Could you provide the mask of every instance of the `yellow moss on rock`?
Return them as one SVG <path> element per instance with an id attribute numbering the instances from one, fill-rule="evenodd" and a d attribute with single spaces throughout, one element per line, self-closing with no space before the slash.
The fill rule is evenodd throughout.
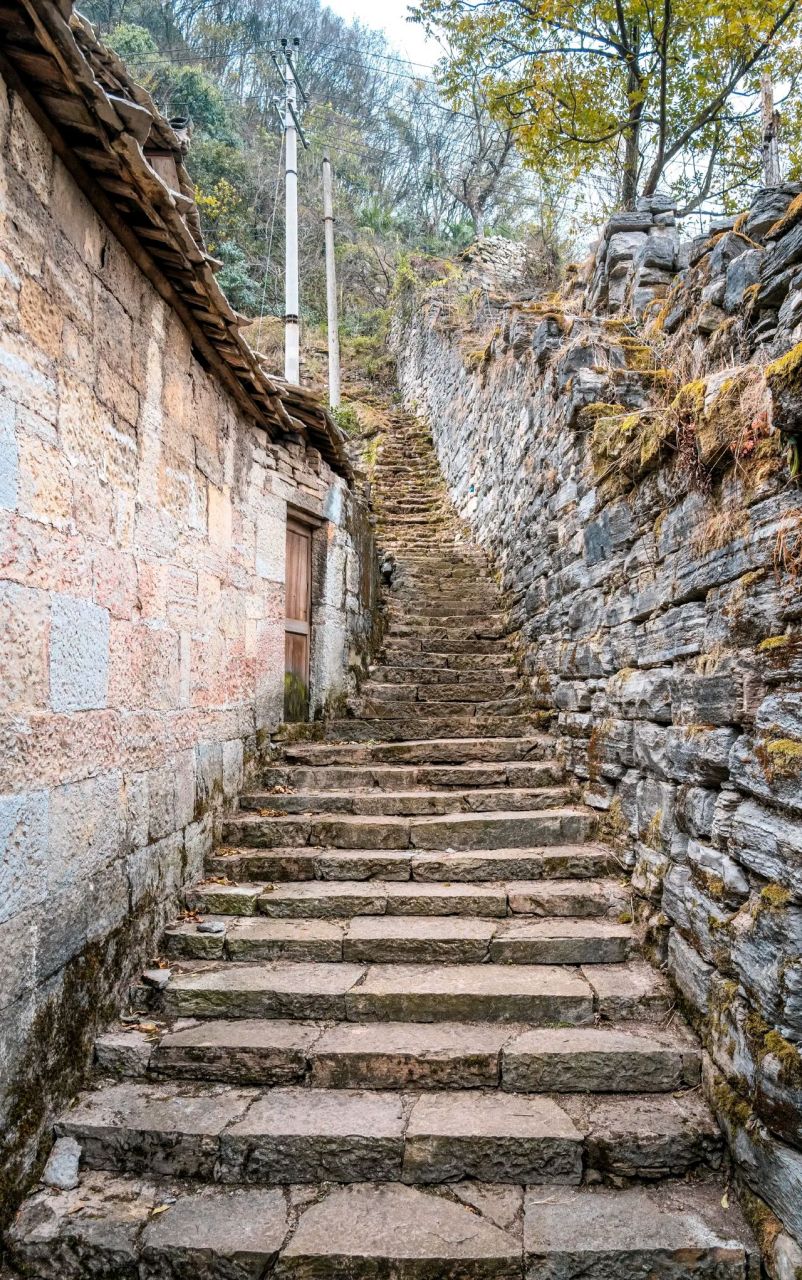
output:
<path id="1" fill-rule="evenodd" d="M 764 374 L 767 383 L 773 392 L 787 389 L 792 386 L 797 385 L 802 378 L 802 341 L 766 366 Z"/>
<path id="2" fill-rule="evenodd" d="M 782 635 L 767 637 L 758 644 L 757 649 L 757 653 L 774 651 L 788 646 L 791 642 L 791 637 L 784 634 Z"/>
<path id="3" fill-rule="evenodd" d="M 683 385 L 679 390 L 673 401 L 671 406 L 678 415 L 684 418 L 701 416 L 704 411 L 706 388 L 706 381 L 700 378 L 691 381 Z"/>
<path id="4" fill-rule="evenodd" d="M 791 895 L 789 889 L 772 881 L 760 890 L 758 910 L 776 911 L 784 909 L 789 903 Z"/>
<path id="5" fill-rule="evenodd" d="M 802 741 L 787 739 L 775 739 L 760 743 L 757 747 L 755 753 L 768 780 L 793 778 L 802 775 Z"/>
<path id="6" fill-rule="evenodd" d="M 648 345 L 631 336 L 624 336 L 619 339 L 619 344 L 623 350 L 627 369 L 642 372 L 650 372 L 654 370 L 656 365 L 656 360 L 654 352 Z"/>
<path id="7" fill-rule="evenodd" d="M 790 231 L 802 217 L 802 193 L 793 199 L 779 219 L 769 228 L 765 238 L 769 240 L 774 240 Z"/>

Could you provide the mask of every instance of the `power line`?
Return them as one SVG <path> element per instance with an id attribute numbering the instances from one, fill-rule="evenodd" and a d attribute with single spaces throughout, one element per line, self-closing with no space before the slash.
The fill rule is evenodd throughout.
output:
<path id="1" fill-rule="evenodd" d="M 234 46 L 225 53 L 213 54 L 194 54 L 186 42 L 181 45 L 161 45 L 158 50 L 152 53 L 140 55 L 138 61 L 158 60 L 162 56 L 174 57 L 179 56 L 188 62 L 214 62 L 224 58 L 260 51 L 269 53 L 273 51 L 273 44 L 265 41 L 252 41 L 246 45 Z M 345 48 L 364 58 L 402 65 L 426 71 L 433 71 L 436 64 L 426 64 L 414 61 L 398 54 L 382 54 L 372 51 L 363 53 L 350 41 L 327 40 L 327 48 Z"/>

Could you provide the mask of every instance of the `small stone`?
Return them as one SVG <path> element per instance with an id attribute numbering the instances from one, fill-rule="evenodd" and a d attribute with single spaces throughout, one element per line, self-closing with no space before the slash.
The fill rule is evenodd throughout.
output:
<path id="1" fill-rule="evenodd" d="M 42 1176 L 42 1182 L 46 1185 L 65 1191 L 73 1190 L 79 1183 L 79 1166 L 82 1149 L 78 1141 L 71 1136 L 64 1136 L 57 1139 L 52 1149 Z"/>
<path id="2" fill-rule="evenodd" d="M 212 920 L 202 921 L 197 925 L 197 932 L 204 934 L 211 934 L 216 935 L 225 934 L 226 930 L 225 922 Z"/>
<path id="3" fill-rule="evenodd" d="M 164 969 L 151 969 L 143 971 L 142 975 L 142 979 L 145 984 L 160 991 L 164 990 L 167 986 L 171 977 L 171 970 L 166 968 Z"/>

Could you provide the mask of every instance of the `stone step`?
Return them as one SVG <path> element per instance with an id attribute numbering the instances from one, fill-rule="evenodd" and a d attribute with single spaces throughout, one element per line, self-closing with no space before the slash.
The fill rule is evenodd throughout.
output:
<path id="1" fill-rule="evenodd" d="M 358 815 L 332 816 L 261 816 L 257 813 L 244 812 L 226 817 L 222 825 L 222 840 L 227 845 L 269 848 L 307 846 L 361 849 L 470 849 L 509 848 L 581 842 L 592 837 L 596 820 L 593 812 L 577 805 L 526 811 L 501 810 L 490 813 L 451 813 L 444 816 L 396 817 L 377 817 Z"/>
<path id="2" fill-rule="evenodd" d="M 412 653 L 470 656 L 474 662 L 478 656 L 491 655 L 502 655 L 506 664 L 511 661 L 511 650 L 507 637 L 463 639 L 457 638 L 449 634 L 439 639 L 431 636 L 409 635 L 405 636 L 393 632 L 384 637 L 381 651 L 391 663 L 395 656 Z"/>
<path id="3" fill-rule="evenodd" d="M 701 1049 L 690 1033 L 675 1025 L 668 1029 L 637 1023 L 611 1027 L 535 1028 L 486 1021 L 475 1023 L 432 1022 L 308 1023 L 266 1019 L 199 1021 L 167 1032 L 148 1051 L 150 1072 L 160 1076 L 267 1085 L 304 1084 L 314 1088 L 502 1088 L 511 1092 L 647 1093 L 676 1091 L 698 1086 L 701 1072 Z M 142 1074 L 141 1058 L 130 1051 L 131 1032 L 111 1031 L 97 1040 L 96 1059 L 101 1069 L 120 1074 Z"/>
<path id="4" fill-rule="evenodd" d="M 407 650 L 400 650 L 393 654 L 388 652 L 386 662 L 380 667 L 372 667 L 370 672 L 378 678 L 399 679 L 416 679 L 416 671 L 431 672 L 436 670 L 445 671 L 472 671 L 482 676 L 498 670 L 512 672 L 511 655 L 505 650 L 492 653 L 475 654 L 471 653 L 418 653 Z"/>
<path id="5" fill-rule="evenodd" d="M 463 740 L 469 738 L 531 737 L 536 719 L 531 715 L 456 715 L 452 706 L 444 715 L 436 717 L 418 715 L 392 719 L 384 717 L 357 717 L 323 722 L 322 735 L 324 740 L 334 742 L 404 742 L 416 738 L 438 740 L 447 737 Z"/>
<path id="6" fill-rule="evenodd" d="M 232 881 L 374 880 L 476 883 L 492 881 L 558 879 L 586 879 L 616 875 L 621 869 L 617 855 L 605 846 L 587 843 L 579 845 L 557 845 L 535 850 L 505 849 L 482 851 L 350 850 L 299 848 L 261 850 L 231 847 L 218 850 L 206 859 L 206 868 L 209 876 L 223 882 Z M 616 910 L 623 910 L 627 904 L 620 900 Z"/>
<path id="7" fill-rule="evenodd" d="M 430 685 L 440 686 L 449 685 L 478 685 L 482 683 L 487 687 L 500 688 L 515 681 L 519 677 L 515 667 L 494 665 L 483 669 L 477 665 L 460 669 L 451 668 L 441 665 L 430 665 L 427 656 L 423 654 L 423 660 L 418 668 L 381 666 L 370 668 L 370 680 L 377 685 L 388 685 L 417 688 Z"/>
<path id="8" fill-rule="evenodd" d="M 391 620 L 385 643 L 391 638 L 395 640 L 410 638 L 423 644 L 431 642 L 470 643 L 485 641 L 506 641 L 506 621 L 478 617 L 472 621 L 460 616 L 424 619 L 407 616 L 404 620 Z"/>
<path id="9" fill-rule="evenodd" d="M 530 731 L 527 735 L 508 737 L 457 737 L 422 739 L 417 738 L 396 742 L 381 742 L 355 745 L 351 743 L 313 742 L 289 743 L 283 747 L 283 755 L 288 763 L 315 766 L 373 764 L 439 764 L 460 765 L 468 763 L 539 761 L 554 758 L 555 744 L 552 738 Z"/>
<path id="10" fill-rule="evenodd" d="M 279 1086 L 266 1089 L 216 1084 L 123 1081 L 104 1085 L 80 1098 L 55 1124 L 56 1135 L 73 1137 L 82 1145 L 82 1167 L 136 1175 L 197 1178 L 219 1183 L 257 1185 L 381 1180 L 428 1184 L 468 1179 L 529 1185 L 551 1182 L 578 1186 L 585 1175 L 624 1177 L 676 1177 L 720 1166 L 722 1139 L 700 1093 L 635 1095 L 562 1095 L 559 1103 L 547 1096 L 513 1094 L 502 1091 L 400 1091 Z"/>
<path id="11" fill-rule="evenodd" d="M 226 959 L 248 962 L 283 959 L 298 961 L 347 961 L 371 963 L 465 963 L 568 964 L 623 963 L 635 953 L 636 943 L 631 926 L 604 920 L 571 919 L 517 920 L 486 916 L 437 915 L 427 916 L 364 915 L 349 918 L 211 917 L 226 933 L 201 932 L 194 920 L 169 925 L 163 936 L 163 951 L 170 959 Z"/>
<path id="12" fill-rule="evenodd" d="M 483 813 L 521 811 L 530 812 L 546 809 L 557 809 L 571 803 L 571 790 L 564 786 L 487 788 L 478 785 L 467 790 L 422 788 L 391 790 L 359 789 L 355 786 L 344 791 L 309 791 L 299 787 L 291 792 L 274 793 L 262 791 L 245 792 L 240 798 L 241 812 L 271 813 L 314 815 L 326 813 L 380 817 L 388 816 L 446 816 L 459 813 Z"/>
<path id="13" fill-rule="evenodd" d="M 488 680 L 472 683 L 462 679 L 445 683 L 431 684 L 403 683 L 399 682 L 387 683 L 370 680 L 361 686 L 360 694 L 368 702 L 383 702 L 391 704 L 403 704 L 401 710 L 408 710 L 416 704 L 428 704 L 434 702 L 465 703 L 483 703 L 495 697 L 504 702 L 519 695 L 519 686 L 515 681 L 505 685 Z M 428 707 L 420 707 L 425 714 Z"/>
<path id="14" fill-rule="evenodd" d="M 450 882 L 366 879 L 358 881 L 310 879 L 300 881 L 224 883 L 215 880 L 197 883 L 186 891 L 187 904 L 193 912 L 234 916 L 264 915 L 275 918 L 346 918 L 359 915 L 430 916 L 505 916 L 602 918 L 628 924 L 630 900 L 628 886 L 615 880 L 548 880 L 496 882 Z"/>
<path id="15" fill-rule="evenodd" d="M 526 1022 L 538 1026 L 593 1024 L 594 1017 L 612 1021 L 647 1021 L 663 1019 L 674 1005 L 666 980 L 647 963 L 631 961 L 624 965 L 594 965 L 577 968 L 510 964 L 384 965 L 275 961 L 252 965 L 222 961 L 186 961 L 177 966 L 163 992 L 154 996 L 154 1003 L 167 1017 L 332 1019 L 354 1021 L 471 1021 Z"/>
<path id="16" fill-rule="evenodd" d="M 293 792 L 363 791 L 400 792 L 423 789 L 460 788 L 541 788 L 560 783 L 564 777 L 564 768 L 556 761 L 510 761 L 488 762 L 476 761 L 458 765 L 359 765 L 289 766 L 270 768 L 263 776 L 263 783 L 269 789 L 276 787 L 289 788 Z M 271 806 L 278 797 L 270 794 L 264 798 L 264 805 Z"/>
<path id="17" fill-rule="evenodd" d="M 510 695 L 503 699 L 478 701 L 427 700 L 423 703 L 390 699 L 374 698 L 362 693 L 355 704 L 360 718 L 381 722 L 385 720 L 395 721 L 400 717 L 413 717 L 418 715 L 432 721 L 453 720 L 458 716 L 469 728 L 474 718 L 491 717 L 496 723 L 505 717 L 519 716 L 528 710 L 530 703 L 528 695 Z"/>

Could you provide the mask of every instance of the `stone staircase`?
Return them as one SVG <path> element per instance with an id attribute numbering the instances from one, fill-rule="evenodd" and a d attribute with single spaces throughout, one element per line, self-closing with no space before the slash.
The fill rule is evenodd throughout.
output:
<path id="1" fill-rule="evenodd" d="M 56 1134 L 78 1140 L 82 1154 L 80 1184 L 69 1190 L 42 1189 L 24 1204 L 10 1236 L 11 1263 L 21 1274 L 43 1280 L 113 1277 L 117 1280 L 380 1280 L 646 1280 L 692 1276 L 732 1280 L 760 1275 L 758 1257 L 728 1186 L 723 1142 L 700 1091 L 700 1047 L 676 1014 L 666 982 L 640 955 L 627 884 L 615 852 L 596 839 L 593 813 L 578 803 L 554 740 L 536 729 L 505 626 L 503 602 L 482 554 L 467 538 L 446 501 L 429 439 L 417 424 L 399 416 L 380 453 L 376 478 L 379 538 L 396 560 L 384 650 L 349 717 L 325 725 L 323 741 L 291 742 L 225 825 L 205 881 L 188 894 L 188 912 L 163 937 L 171 978 L 142 1011 L 98 1040 L 96 1085 L 60 1117 Z"/>

